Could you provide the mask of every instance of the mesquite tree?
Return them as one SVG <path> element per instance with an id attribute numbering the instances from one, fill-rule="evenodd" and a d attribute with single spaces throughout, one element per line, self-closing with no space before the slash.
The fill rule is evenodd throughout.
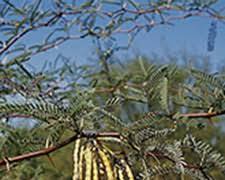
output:
<path id="1" fill-rule="evenodd" d="M 73 180 L 92 179 L 145 179 L 164 178 L 165 174 L 167 179 L 203 179 L 224 178 L 225 168 L 225 160 L 222 154 L 207 143 L 194 135 L 203 128 L 199 120 L 205 120 L 207 126 L 214 126 L 213 121 L 219 121 L 221 116 L 225 114 L 224 93 L 224 77 L 219 74 L 210 74 L 191 68 L 183 68 L 172 65 L 159 65 L 147 62 L 145 58 L 141 57 L 136 61 L 123 67 L 110 64 L 110 60 L 117 51 L 128 49 L 136 35 L 141 31 L 146 31 L 151 33 L 151 29 L 160 25 L 170 25 L 174 22 L 196 16 L 205 17 L 212 21 L 209 29 L 208 46 L 209 51 L 213 51 L 216 34 L 216 24 L 224 22 L 224 7 L 214 8 L 216 1 L 191 1 L 174 0 L 162 1 L 108 0 L 68 1 L 58 0 L 46 1 L 24 1 L 2 0 L 0 4 L 0 59 L 0 128 L 1 132 L 0 141 L 0 164 L 5 171 L 1 172 L 2 177 L 7 177 L 7 171 L 13 171 L 29 159 L 41 156 L 47 156 L 52 163 L 51 154 L 69 144 L 74 144 L 73 155 Z M 69 41 L 90 38 L 96 43 L 98 60 L 94 66 L 89 64 L 80 66 L 65 61 L 54 67 L 50 66 L 40 72 L 32 71 L 28 66 L 30 60 Z M 25 41 L 26 37 L 32 38 L 36 32 L 45 30 L 39 42 Z M 26 128 L 21 128 L 16 122 L 22 119 L 33 122 Z M 120 35 L 127 36 L 128 41 L 126 45 L 117 44 Z M 34 178 L 39 179 L 38 165 L 35 165 L 36 173 Z M 110 42 L 110 46 L 104 45 Z"/>

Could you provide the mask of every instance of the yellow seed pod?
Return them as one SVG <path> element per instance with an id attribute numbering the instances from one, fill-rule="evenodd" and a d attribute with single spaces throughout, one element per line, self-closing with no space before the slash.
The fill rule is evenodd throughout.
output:
<path id="1" fill-rule="evenodd" d="M 118 170 L 118 179 L 121 180 L 125 180 L 123 172 L 124 171 L 120 168 L 118 168 L 117 172 Z"/>
<path id="2" fill-rule="evenodd" d="M 73 155 L 74 166 L 73 173 L 73 180 L 79 180 L 79 153 L 80 149 L 81 139 L 77 139 L 75 142 L 74 150 Z"/>
<path id="3" fill-rule="evenodd" d="M 114 173 L 115 179 L 120 180 L 124 180 L 125 178 L 124 179 L 123 169 L 120 167 L 122 166 L 116 165 L 114 167 Z"/>
<path id="4" fill-rule="evenodd" d="M 121 160 L 122 163 L 125 168 L 125 171 L 129 180 L 134 180 L 134 176 L 130 167 L 125 160 Z"/>
<path id="5" fill-rule="evenodd" d="M 90 148 L 90 144 L 87 144 L 85 151 L 85 156 L 84 154 L 85 162 L 85 168 L 86 166 L 85 173 L 85 180 L 91 180 L 92 178 L 92 160 L 93 156 L 91 146 Z"/>
<path id="6" fill-rule="evenodd" d="M 85 147 L 83 146 L 81 146 L 79 156 L 79 165 L 78 163 L 79 167 L 79 180 L 83 180 L 83 170 L 84 172 L 83 165 L 85 151 Z"/>
<path id="7" fill-rule="evenodd" d="M 115 180 L 113 170 L 111 165 L 110 160 L 107 155 L 103 150 L 99 149 L 98 150 L 99 157 L 100 157 L 103 164 L 105 168 L 105 172 L 107 177 L 107 180 Z"/>
<path id="8" fill-rule="evenodd" d="M 99 178 L 99 174 L 97 160 L 95 156 L 92 161 L 93 165 L 93 180 L 98 180 Z"/>
<path id="9" fill-rule="evenodd" d="M 117 166 L 114 166 L 113 169 L 115 179 L 118 179 Z"/>
<path id="10" fill-rule="evenodd" d="M 98 163 L 99 167 L 99 172 L 100 176 L 104 175 L 104 165 L 100 162 Z"/>

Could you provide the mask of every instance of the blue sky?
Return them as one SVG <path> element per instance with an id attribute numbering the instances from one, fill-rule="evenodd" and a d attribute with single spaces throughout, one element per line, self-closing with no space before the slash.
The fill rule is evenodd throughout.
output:
<path id="1" fill-rule="evenodd" d="M 139 33 L 128 52 L 124 51 L 116 54 L 118 56 L 124 58 L 138 53 L 150 56 L 153 54 L 156 54 L 161 56 L 165 56 L 169 53 L 170 54 L 179 54 L 183 51 L 195 55 L 205 55 L 210 57 L 211 61 L 215 66 L 219 66 L 220 63 L 224 61 L 225 63 L 225 24 L 218 23 L 217 36 L 215 43 L 215 47 L 214 51 L 210 52 L 207 51 L 207 43 L 208 33 L 211 21 L 210 19 L 204 18 L 195 17 L 184 21 L 180 21 L 176 22 L 174 26 L 163 26 L 157 27 L 153 29 L 147 33 L 143 32 Z M 88 58 L 93 57 L 94 47 L 92 40 L 90 38 L 83 40 L 78 40 L 64 44 L 64 45 L 57 49 L 58 53 L 61 53 L 70 58 L 80 63 L 86 63 Z M 49 58 L 54 58 L 57 54 L 49 52 L 48 55 Z"/>
<path id="2" fill-rule="evenodd" d="M 178 55 L 184 51 L 193 55 L 203 55 L 210 56 L 212 62 L 216 67 L 220 62 L 225 61 L 225 25 L 220 23 L 218 25 L 218 30 L 217 37 L 215 43 L 215 47 L 214 51 L 210 52 L 207 51 L 207 44 L 208 32 L 211 20 L 204 18 L 192 18 L 187 20 L 178 22 L 173 26 L 165 26 L 157 27 L 153 29 L 148 33 L 142 32 L 138 34 L 128 52 L 122 51 L 116 54 L 118 56 L 123 58 L 134 55 L 138 53 L 150 56 L 153 54 L 156 54 L 160 56 L 165 56 L 169 53 L 170 54 L 178 54 Z M 82 40 L 76 40 L 72 42 L 67 42 L 63 45 L 59 47 L 55 50 L 50 51 L 44 54 L 39 56 L 39 60 L 48 58 L 49 59 L 54 59 L 57 55 L 58 52 L 74 60 L 79 64 L 82 63 L 86 63 L 88 58 L 93 57 L 94 48 L 95 48 L 90 38 Z M 125 40 L 123 43 L 126 44 Z"/>
<path id="3" fill-rule="evenodd" d="M 222 61 L 225 61 L 225 24 L 218 23 L 218 31 L 216 40 L 215 49 L 213 52 L 207 52 L 207 41 L 209 26 L 212 20 L 205 18 L 198 18 L 191 18 L 187 20 L 183 21 L 177 21 L 174 26 L 159 26 L 154 28 L 148 33 L 143 32 L 139 33 L 128 52 L 124 51 L 117 53 L 116 55 L 122 58 L 136 54 L 143 54 L 149 56 L 156 54 L 164 57 L 168 54 L 175 54 L 179 55 L 182 51 L 185 52 L 196 55 L 208 55 L 211 59 L 211 63 L 213 63 L 215 67 L 219 65 Z M 73 42 L 67 42 L 56 49 L 51 50 L 45 53 L 39 55 L 33 58 L 31 62 L 33 66 L 39 67 L 47 60 L 54 60 L 58 54 L 62 54 L 70 58 L 80 64 L 90 62 L 87 60 L 94 56 L 94 46 L 90 37 L 85 39 L 72 41 Z M 25 37 L 22 41 L 27 43 L 32 42 L 38 41 L 46 32 L 44 31 L 40 31 L 31 36 Z M 225 0 L 220 0 L 217 6 L 219 7 L 225 4 Z M 120 42 L 125 43 L 123 40 Z"/>
<path id="4" fill-rule="evenodd" d="M 165 57 L 169 54 L 174 54 L 179 56 L 183 52 L 194 55 L 202 55 L 209 56 L 213 65 L 213 69 L 219 67 L 221 63 L 225 64 L 225 24 L 218 23 L 218 31 L 215 46 L 215 50 L 211 52 L 207 52 L 207 44 L 208 32 L 211 21 L 210 19 L 196 17 L 198 18 L 191 18 L 187 20 L 183 21 L 178 21 L 172 26 L 159 26 L 154 28 L 148 33 L 143 32 L 139 33 L 128 52 L 124 51 L 115 54 L 123 59 L 137 54 L 143 54 L 149 56 L 156 54 Z M 30 64 L 39 70 L 44 63 L 45 62 L 50 60 L 52 61 L 56 58 L 59 53 L 69 58 L 74 61 L 78 64 L 83 64 L 91 62 L 87 59 L 93 58 L 95 49 L 91 38 L 84 39 L 67 42 L 56 49 L 51 50 L 36 56 L 32 58 Z M 30 43 L 38 41 L 45 35 L 46 31 L 41 31 L 36 33 L 29 36 L 25 37 L 22 41 L 29 44 Z M 221 0 L 219 6 L 225 5 L 225 0 Z M 126 43 L 122 40 L 121 42 Z"/>

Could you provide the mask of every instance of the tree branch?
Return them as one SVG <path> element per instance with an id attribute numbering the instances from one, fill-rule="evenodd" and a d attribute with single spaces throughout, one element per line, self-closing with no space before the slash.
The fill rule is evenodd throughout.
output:
<path id="1" fill-rule="evenodd" d="M 36 26 L 31 26 L 26 29 L 25 29 L 20 33 L 15 36 L 8 41 L 2 49 L 0 49 L 0 56 L 5 52 L 14 44 L 20 39 L 27 34 L 27 33 L 32 31 L 33 30 L 40 29 L 38 28 L 44 27 L 48 27 L 56 18 L 60 18 L 63 14 L 61 13 L 59 13 L 55 15 L 49 20 L 45 23 L 40 24 Z"/>
<path id="2" fill-rule="evenodd" d="M 89 138 L 106 137 L 113 137 L 120 138 L 121 136 L 119 133 L 115 132 L 98 132 L 100 133 L 93 131 L 85 131 L 83 132 L 75 135 L 67 139 L 62 142 L 57 144 L 54 146 L 46 148 L 36 151 L 20 155 L 13 157 L 5 157 L 4 159 L 0 160 L 0 166 L 6 165 L 12 163 L 19 162 L 24 160 L 33 158 L 45 155 L 47 155 L 71 143 L 77 139 L 80 138 Z"/>
<path id="3" fill-rule="evenodd" d="M 0 162 L 0 166 L 5 165 L 8 163 L 12 163 L 22 161 L 26 159 L 28 159 L 40 156 L 46 155 L 59 149 L 69 144 L 75 140 L 79 137 L 78 134 L 75 135 L 58 144 L 54 146 L 42 149 L 38 151 L 31 152 L 26 154 L 24 154 L 17 156 L 13 157 L 9 157 L 5 158 L 7 160 L 1 160 Z"/>
<path id="4" fill-rule="evenodd" d="M 205 114 L 205 112 L 199 113 L 190 113 L 180 114 L 179 117 L 195 118 L 211 118 L 216 116 L 225 115 L 225 110 L 221 110 L 221 111 L 210 112 L 206 112 Z"/>

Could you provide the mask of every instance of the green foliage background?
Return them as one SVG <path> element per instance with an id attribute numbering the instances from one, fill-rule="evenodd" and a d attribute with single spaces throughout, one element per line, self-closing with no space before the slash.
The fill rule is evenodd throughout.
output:
<path id="1" fill-rule="evenodd" d="M 146 112 L 150 111 L 155 112 L 159 111 L 182 112 L 182 108 L 181 103 L 188 105 L 184 111 L 191 112 L 199 112 L 199 107 L 206 111 L 210 106 L 201 105 L 202 101 L 196 101 L 193 97 L 197 96 L 198 91 L 193 93 L 190 89 L 193 94 L 191 99 L 186 102 L 179 97 L 180 92 L 179 85 L 188 84 L 187 79 L 190 75 L 190 69 L 187 65 L 181 65 L 177 67 L 173 64 L 169 65 L 160 65 L 153 61 L 149 61 L 147 57 L 139 57 L 128 61 L 122 65 L 117 64 L 112 66 L 111 75 L 111 82 L 109 83 L 107 79 L 107 75 L 101 72 L 94 75 L 89 71 L 89 67 L 85 66 L 86 73 L 84 82 L 91 85 L 96 91 L 96 95 L 91 98 L 98 103 L 103 103 L 112 96 L 107 92 L 98 92 L 101 88 L 112 87 L 120 83 L 126 82 L 140 84 L 146 81 L 146 77 L 150 78 L 145 69 L 152 69 L 156 66 L 159 70 L 168 67 L 172 76 L 168 78 L 168 101 L 173 102 L 173 105 L 167 107 L 166 102 L 159 98 L 162 92 L 157 87 L 151 95 L 146 97 L 142 95 L 142 90 L 137 87 L 132 87 L 131 92 L 127 91 L 126 87 L 123 86 L 120 91 L 115 91 L 115 95 L 120 96 L 126 99 L 122 104 L 110 108 L 109 111 L 114 113 L 115 116 L 122 118 L 124 122 L 129 123 L 134 122 L 141 118 Z M 33 159 L 16 164 L 12 171 L 8 172 L 4 171 L 1 172 L 3 179 L 71 179 L 73 166 L 72 158 L 73 145 L 70 145 L 54 153 L 50 154 L 50 158 L 44 157 Z M 215 149 L 224 154 L 225 150 L 224 141 L 223 118 L 219 117 L 214 117 L 209 119 L 190 119 L 184 118 L 178 120 L 178 128 L 174 134 L 169 136 L 167 141 L 175 139 L 183 138 L 187 132 L 207 143 L 212 144 Z M 32 143 L 24 143 L 22 139 L 33 139 L 35 136 L 45 142 L 45 137 L 58 135 L 59 132 L 55 131 L 55 126 L 52 130 L 54 134 L 49 134 L 51 127 L 47 132 L 38 126 L 27 126 L 25 121 L 21 128 L 18 127 L 9 133 L 9 137 L 13 137 L 22 140 L 15 142 L 9 140 L 6 152 L 11 156 L 20 154 L 36 150 L 43 145 Z M 196 83 L 197 87 L 206 89 L 203 81 L 216 84 L 219 79 L 208 79 L 210 75 L 204 74 L 204 79 L 202 76 Z M 89 128 L 102 129 L 109 129 L 113 130 L 116 124 L 105 124 L 108 126 L 101 128 L 99 123 L 97 122 L 85 125 Z M 156 119 L 152 126 L 158 129 L 170 126 L 171 122 Z M 71 82 L 74 89 L 62 93 L 67 95 L 66 98 L 71 98 L 77 90 L 77 86 L 75 82 Z M 215 169 L 210 173 L 217 179 L 223 179 L 222 173 Z M 151 84 L 150 89 L 159 86 L 160 89 L 164 83 L 164 81 L 159 80 L 153 81 L 154 85 Z M 195 163 L 197 157 L 192 153 L 188 155 L 188 162 Z M 59 139 L 64 139 L 72 133 L 66 130 Z M 196 77 L 203 74 L 198 71 L 191 71 L 197 74 Z M 70 68 L 66 69 L 61 68 L 65 75 Z M 219 110 L 223 104 L 213 107 Z M 205 101 L 208 96 L 211 102 L 210 96 L 203 95 Z M 158 77 L 156 78 L 161 79 L 162 71 Z M 174 174 L 169 178 L 174 179 Z M 209 69 L 206 66 L 201 69 Z M 115 145 L 109 145 L 112 149 Z M 53 70 L 47 73 L 52 74 Z M 75 76 L 71 72 L 70 76 Z M 184 179 L 189 179 L 188 176 Z M 14 126 L 8 125 L 12 128 Z M 18 148 L 19 145 L 23 147 Z M 212 99 L 216 101 L 218 99 Z M 139 168 L 134 166 L 133 168 Z"/>

